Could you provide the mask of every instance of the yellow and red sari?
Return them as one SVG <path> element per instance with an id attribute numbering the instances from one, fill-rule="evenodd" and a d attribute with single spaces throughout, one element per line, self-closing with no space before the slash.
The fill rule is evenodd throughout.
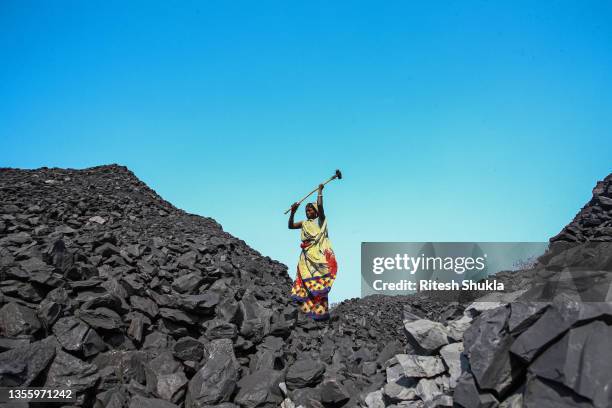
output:
<path id="1" fill-rule="evenodd" d="M 300 304 L 301 311 L 315 320 L 324 320 L 329 318 L 328 305 L 328 294 L 336 277 L 337 269 L 337 263 L 327 234 L 327 218 L 320 227 L 318 219 L 307 219 L 302 222 L 301 235 L 301 246 L 302 250 L 298 262 L 296 278 L 291 291 L 291 298 Z"/>

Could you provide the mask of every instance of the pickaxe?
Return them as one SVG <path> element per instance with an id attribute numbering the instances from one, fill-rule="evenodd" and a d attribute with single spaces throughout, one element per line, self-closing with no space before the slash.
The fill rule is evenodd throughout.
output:
<path id="1" fill-rule="evenodd" d="M 340 170 L 336 170 L 334 175 L 324 182 L 321 184 L 324 185 L 330 182 L 335 179 L 342 179 L 342 174 Z M 318 190 L 318 187 L 314 189 L 305 196 L 300 200 L 296 203 L 300 204 L 316 191 Z M 290 213 L 288 212 L 291 211 L 291 208 L 287 209 L 289 210 L 286 210 L 284 214 Z"/>

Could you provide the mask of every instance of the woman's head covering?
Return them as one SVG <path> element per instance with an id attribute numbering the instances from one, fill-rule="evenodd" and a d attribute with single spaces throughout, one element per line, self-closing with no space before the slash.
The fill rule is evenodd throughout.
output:
<path id="1" fill-rule="evenodd" d="M 312 207 L 315 211 L 317 214 L 318 217 L 318 206 L 316 202 L 310 202 L 305 206 L 308 207 Z"/>

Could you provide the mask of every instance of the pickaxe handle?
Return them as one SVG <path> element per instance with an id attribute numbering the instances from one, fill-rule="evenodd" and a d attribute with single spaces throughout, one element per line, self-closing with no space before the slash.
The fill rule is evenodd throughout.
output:
<path id="1" fill-rule="evenodd" d="M 322 183 L 322 185 L 325 185 L 333 180 L 337 178 L 339 179 L 343 177 L 340 171 L 336 169 L 336 173 L 331 177 L 329 179 Z M 311 195 L 318 190 L 318 186 L 310 192 L 300 200 L 296 203 L 300 204 L 305 200 Z M 291 211 L 291 207 L 284 212 L 285 215 Z"/>

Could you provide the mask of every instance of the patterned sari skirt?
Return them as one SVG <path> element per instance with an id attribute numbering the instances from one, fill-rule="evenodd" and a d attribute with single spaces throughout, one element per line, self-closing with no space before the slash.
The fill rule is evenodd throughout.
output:
<path id="1" fill-rule="evenodd" d="M 320 246 L 317 242 L 307 241 L 303 241 L 301 245 L 302 250 L 298 264 L 296 277 L 291 292 L 291 298 L 298 303 L 302 312 L 308 316 L 315 320 L 325 320 L 329 318 L 328 294 L 331 289 L 337 273 L 337 264 L 334 252 L 329 245 Z"/>

